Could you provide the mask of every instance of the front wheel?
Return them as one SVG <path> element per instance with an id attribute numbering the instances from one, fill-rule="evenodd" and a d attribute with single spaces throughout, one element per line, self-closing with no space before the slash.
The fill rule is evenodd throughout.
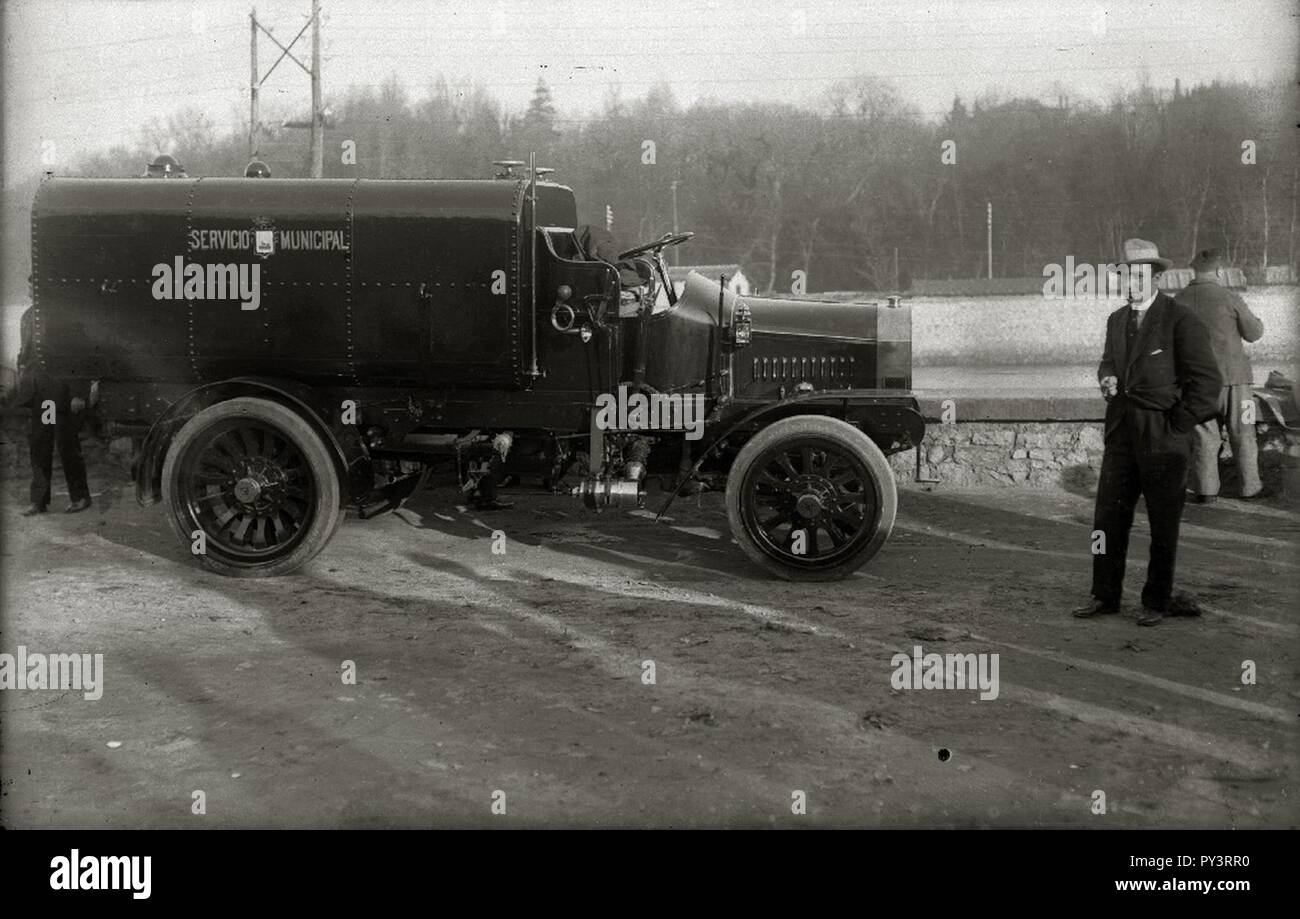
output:
<path id="1" fill-rule="evenodd" d="M 845 578 L 875 555 L 890 535 L 896 514 L 898 493 L 885 455 L 869 437 L 845 421 L 824 416 L 804 415 L 779 420 L 758 432 L 742 447 L 729 472 L 726 500 L 731 531 L 750 560 L 786 580 L 832 580 Z"/>
<path id="2" fill-rule="evenodd" d="M 340 482 L 326 445 L 307 421 L 283 405 L 263 399 L 242 397 L 218 403 L 198 413 L 181 428 L 170 445 L 162 472 L 162 498 L 175 533 L 206 566 L 228 576 L 265 577 L 288 573 L 310 560 L 327 544 L 341 522 Z"/>

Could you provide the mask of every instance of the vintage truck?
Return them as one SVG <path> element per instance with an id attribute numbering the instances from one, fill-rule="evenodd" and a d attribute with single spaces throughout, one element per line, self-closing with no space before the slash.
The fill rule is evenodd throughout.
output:
<path id="1" fill-rule="evenodd" d="M 737 297 L 714 278 L 691 275 L 679 297 L 668 283 L 663 253 L 692 234 L 668 235 L 620 254 L 621 268 L 583 249 L 573 191 L 518 163 L 506 163 L 497 178 L 473 180 L 305 180 L 268 178 L 46 179 L 32 212 L 32 354 L 40 370 L 81 392 L 111 429 L 140 435 L 134 478 L 141 503 L 163 502 L 178 538 L 216 571 L 237 576 L 282 575 L 308 562 L 329 542 L 349 508 L 362 518 L 398 506 L 435 469 L 458 470 L 461 482 L 480 474 L 495 449 L 507 472 L 570 491 L 593 508 L 643 501 L 647 475 L 669 483 L 668 498 L 692 487 L 725 488 L 729 525 L 750 559 L 781 578 L 844 578 L 876 553 L 891 532 L 898 498 L 886 455 L 918 446 L 925 430 L 911 386 L 911 321 L 907 305 Z"/>

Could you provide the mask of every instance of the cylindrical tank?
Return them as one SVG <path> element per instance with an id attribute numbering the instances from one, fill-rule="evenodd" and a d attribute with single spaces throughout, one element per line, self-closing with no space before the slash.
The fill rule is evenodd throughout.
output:
<path id="1" fill-rule="evenodd" d="M 246 374 L 279 376 L 311 383 L 400 386 L 518 387 L 528 348 L 524 303 L 528 303 L 525 182 L 517 180 L 323 180 L 205 178 L 166 181 L 55 179 L 45 181 L 33 206 L 32 284 L 37 355 L 48 371 L 62 377 L 161 383 L 197 383 Z M 577 217 L 571 189 L 546 183 L 539 185 L 539 225 L 572 227 Z"/>

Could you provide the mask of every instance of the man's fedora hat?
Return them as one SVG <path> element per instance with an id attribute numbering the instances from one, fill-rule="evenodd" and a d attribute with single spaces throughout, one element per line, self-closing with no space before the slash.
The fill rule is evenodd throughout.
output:
<path id="1" fill-rule="evenodd" d="M 1162 270 L 1167 270 L 1173 265 L 1172 260 L 1161 257 L 1155 244 L 1146 240 L 1134 238 L 1123 241 L 1123 259 L 1119 264 L 1125 265 L 1142 264 L 1150 264 L 1158 267 Z"/>
<path id="2" fill-rule="evenodd" d="M 1199 251 L 1190 263 L 1190 267 L 1196 272 L 1210 272 L 1225 266 L 1226 261 L 1223 251 L 1217 248 L 1208 248 Z"/>

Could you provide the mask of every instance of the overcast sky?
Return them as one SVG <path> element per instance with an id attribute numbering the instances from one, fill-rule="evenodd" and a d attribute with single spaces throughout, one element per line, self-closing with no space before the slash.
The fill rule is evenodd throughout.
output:
<path id="1" fill-rule="evenodd" d="M 539 74 L 549 80 L 560 116 L 577 117 L 597 111 L 611 88 L 632 99 L 656 83 L 669 82 L 681 103 L 697 99 L 813 101 L 835 80 L 861 71 L 888 78 L 924 113 L 943 113 L 957 93 L 968 99 L 988 88 L 1054 102 L 1057 82 L 1071 88 L 1075 97 L 1105 100 L 1113 89 L 1135 83 L 1143 71 L 1160 87 L 1226 78 L 1262 80 L 1295 75 L 1299 29 L 1295 0 L 1168 0 L 1115 3 L 979 0 L 943 3 L 830 0 L 467 0 L 322 0 L 325 96 L 396 75 L 418 99 L 437 74 L 485 84 L 510 112 L 523 109 Z M 105 0 L 6 0 L 3 39 L 5 182 L 40 170 L 44 153 L 62 170 L 80 154 L 136 137 L 141 123 L 186 106 L 201 106 L 221 129 L 237 129 L 248 118 L 249 0 L 188 2 Z M 263 88 L 263 114 L 309 110 L 308 75 L 285 59 Z M 305 23 L 311 0 L 260 0 L 257 16 L 286 43 Z M 262 38 L 259 57 L 263 72 L 274 59 L 272 43 Z M 309 33 L 295 48 L 309 64 Z"/>

